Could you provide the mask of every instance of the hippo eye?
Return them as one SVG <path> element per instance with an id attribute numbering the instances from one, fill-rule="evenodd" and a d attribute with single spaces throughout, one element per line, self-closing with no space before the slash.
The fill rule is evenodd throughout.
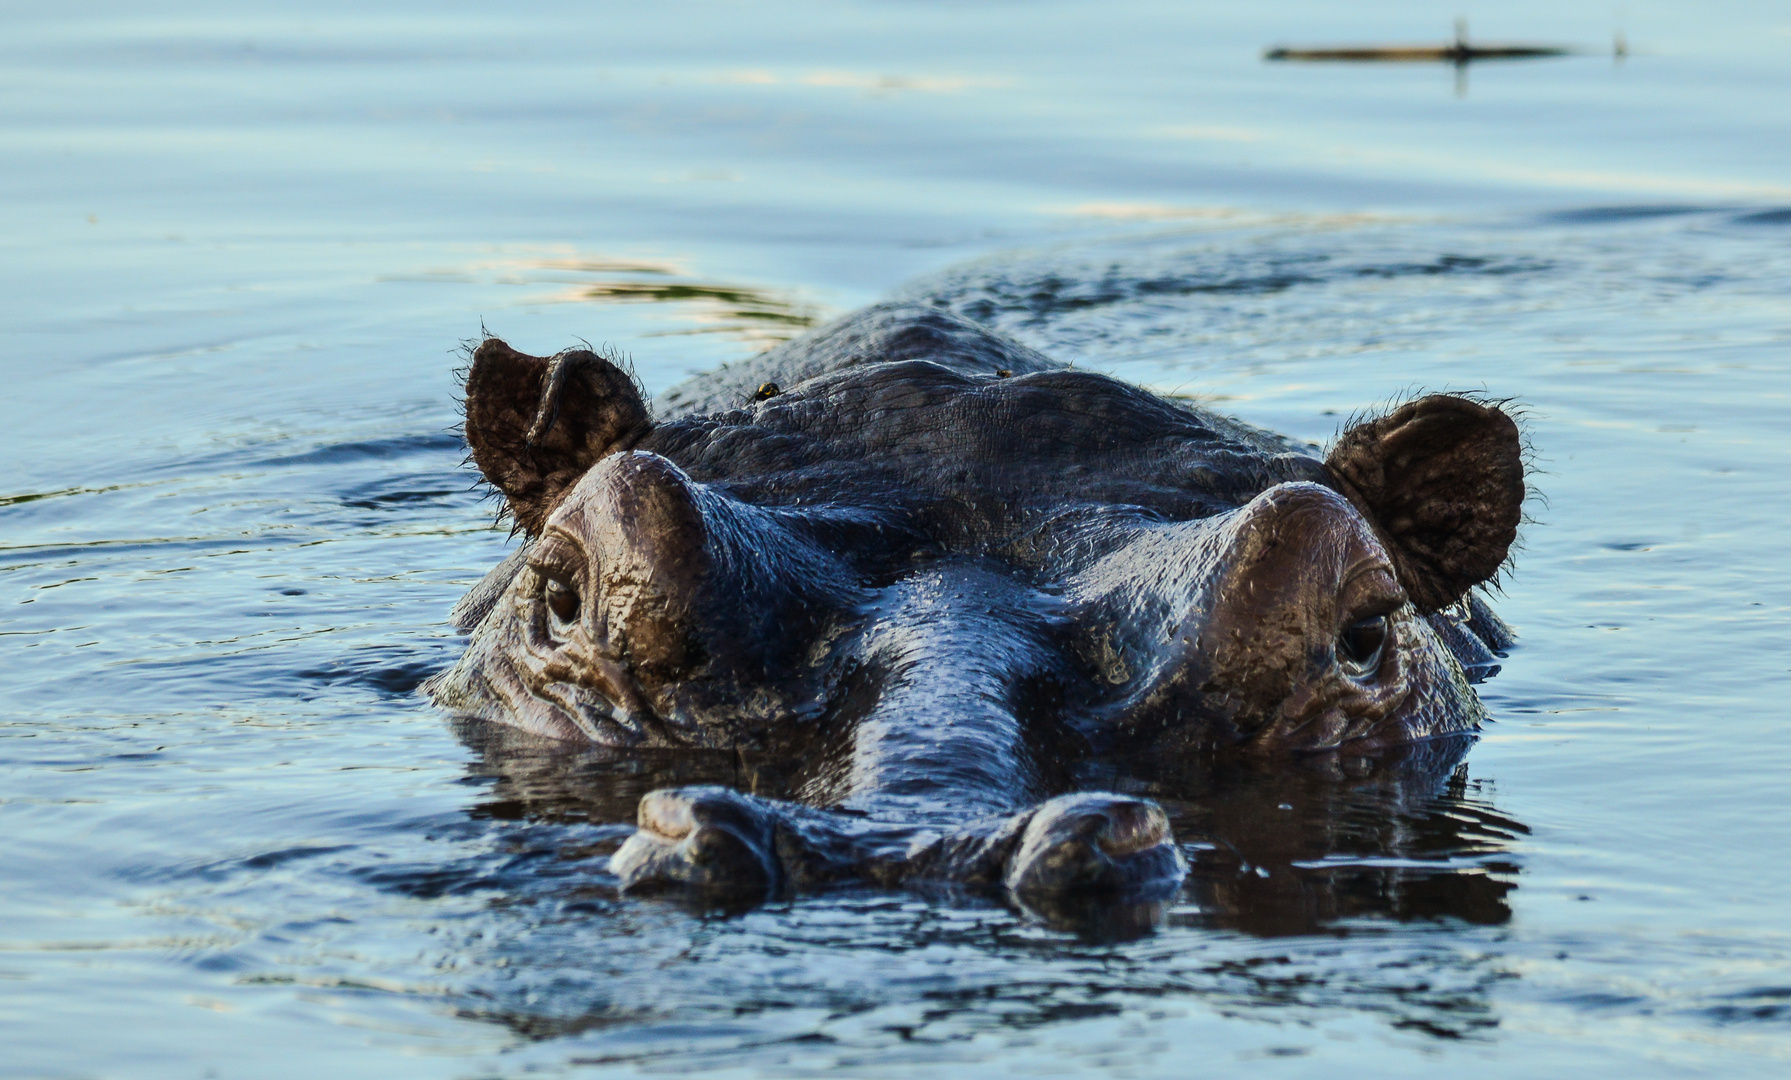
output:
<path id="1" fill-rule="evenodd" d="M 570 622 L 578 612 L 580 606 L 578 593 L 574 587 L 560 578 L 544 575 L 543 598 L 555 618 L 561 622 Z"/>
<path id="2" fill-rule="evenodd" d="M 1348 675 L 1359 678 L 1369 675 L 1378 669 L 1389 633 L 1388 619 L 1384 614 L 1358 620 L 1346 626 L 1338 636 L 1336 650 L 1340 665 Z"/>

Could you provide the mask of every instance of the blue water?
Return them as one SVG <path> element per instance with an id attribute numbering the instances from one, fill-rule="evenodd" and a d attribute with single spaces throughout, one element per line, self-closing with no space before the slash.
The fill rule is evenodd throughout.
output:
<path id="1" fill-rule="evenodd" d="M 0 516 L 0 1075 L 11 1077 L 714 1075 L 1775 1075 L 1790 1069 L 1791 597 L 1784 532 L 1791 505 L 1791 17 L 1780 4 L 1512 3 L 1469 15 L 1474 37 L 1583 45 L 1585 56 L 1450 68 L 1264 64 L 1265 45 L 1445 40 L 1457 4 L 812 3 L 209 5 L 182 1 L 7 6 L 0 46 L 0 309 L 3 313 Z M 1461 768 L 1425 776 L 1137 777 L 1172 809 L 1195 871 L 1174 902 L 1123 927 L 1014 910 L 971 896 L 846 891 L 731 914 L 618 897 L 604 866 L 642 789 L 714 767 L 704 760 L 544 754 L 450 724 L 411 691 L 459 652 L 446 609 L 507 547 L 452 435 L 458 343 L 486 329 L 538 354 L 584 339 L 621 348 L 653 391 L 893 293 L 943 302 L 1061 356 L 1321 442 L 1352 413 L 1421 388 L 1482 389 L 1524 405 L 1541 495 L 1498 608 L 1523 638 L 1482 693 L 1495 719 Z"/>

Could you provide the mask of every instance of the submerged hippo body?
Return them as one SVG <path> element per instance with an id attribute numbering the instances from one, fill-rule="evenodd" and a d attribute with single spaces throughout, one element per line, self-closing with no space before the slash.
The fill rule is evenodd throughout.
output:
<path id="1" fill-rule="evenodd" d="M 467 443 L 527 540 L 456 608 L 455 623 L 472 634 L 464 659 L 425 688 L 447 710 L 556 738 L 621 747 L 704 747 L 789 761 L 791 802 L 709 787 L 657 790 L 640 801 L 639 828 L 611 864 L 628 886 L 684 884 L 762 891 L 832 881 L 948 880 L 1039 893 L 1159 886 L 1179 880 L 1185 865 L 1160 809 L 1148 800 L 1083 790 L 1094 763 L 1117 754 L 1354 755 L 1476 729 L 1483 713 L 1469 682 L 1510 639 L 1473 588 L 1497 574 L 1515 536 L 1525 492 L 1519 430 L 1497 406 L 1451 396 L 1427 396 L 1348 429 L 1326 456 L 1208 411 L 1056 362 L 974 324 L 926 307 L 878 306 L 666 394 L 652 412 L 627 374 L 588 350 L 530 358 L 493 339 L 476 349 L 466 383 Z"/>

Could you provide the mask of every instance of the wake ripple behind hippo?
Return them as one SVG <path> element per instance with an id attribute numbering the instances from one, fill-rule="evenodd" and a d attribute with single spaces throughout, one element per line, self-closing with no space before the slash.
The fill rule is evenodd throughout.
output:
<path id="1" fill-rule="evenodd" d="M 1477 728 L 1483 713 L 1466 673 L 1485 669 L 1509 633 L 1471 589 L 1498 572 L 1514 539 L 1526 490 L 1519 429 L 1497 406 L 1453 396 L 1426 396 L 1347 430 L 1324 459 L 1282 438 L 1099 374 L 1071 369 L 975 324 L 927 307 L 879 305 L 665 394 L 655 416 L 628 374 L 590 350 L 532 358 L 492 338 L 476 348 L 466 383 L 466 437 L 480 471 L 502 494 L 526 542 L 458 605 L 454 620 L 472 636 L 463 660 L 425 687 L 443 708 L 556 738 L 625 747 L 704 747 L 783 756 L 798 766 L 800 804 L 707 787 L 655 791 L 640 802 L 638 830 L 611 862 L 627 886 L 691 885 L 759 893 L 836 881 L 946 880 L 1036 894 L 1162 887 L 1180 880 L 1186 865 L 1155 802 L 1074 788 L 1078 764 L 1138 751 L 1285 755 L 1374 750 Z"/>

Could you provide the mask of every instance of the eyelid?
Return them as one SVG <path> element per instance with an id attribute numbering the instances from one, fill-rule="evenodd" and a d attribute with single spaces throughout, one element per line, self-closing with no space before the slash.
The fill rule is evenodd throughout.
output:
<path id="1" fill-rule="evenodd" d="M 528 562 L 531 570 L 541 577 L 551 577 L 571 583 L 578 582 L 583 562 L 572 545 L 549 536 L 542 539 L 530 554 Z"/>
<path id="2" fill-rule="evenodd" d="M 1380 560 L 1365 560 L 1347 572 L 1339 592 L 1339 609 L 1340 626 L 1346 627 L 1362 620 L 1391 615 L 1407 603 L 1408 599 L 1391 566 Z"/>
<path id="3" fill-rule="evenodd" d="M 1381 601 L 1361 604 L 1350 610 L 1347 621 L 1343 624 L 1345 628 L 1376 619 L 1390 619 L 1404 604 L 1404 598 L 1394 601 L 1389 598 Z"/>

